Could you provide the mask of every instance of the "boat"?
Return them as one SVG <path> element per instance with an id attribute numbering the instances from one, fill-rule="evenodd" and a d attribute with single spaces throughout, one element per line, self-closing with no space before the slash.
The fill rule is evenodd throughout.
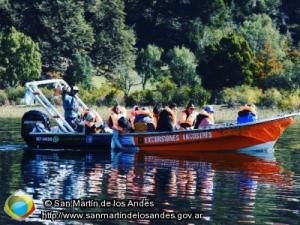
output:
<path id="1" fill-rule="evenodd" d="M 124 149 L 129 148 L 135 148 L 141 151 L 175 151 L 196 152 L 219 151 L 245 151 L 259 149 L 268 149 L 272 148 L 278 139 L 288 126 L 294 123 L 296 117 L 299 112 L 276 116 L 271 118 L 261 119 L 257 121 L 243 124 L 231 123 L 218 124 L 205 129 L 183 130 L 178 130 L 170 132 L 156 132 L 128 133 L 119 135 L 119 139 Z M 85 134 L 84 132 L 75 132 L 51 102 L 42 92 L 39 87 L 42 85 L 69 86 L 66 82 L 60 79 L 51 80 L 37 81 L 26 83 L 27 88 L 44 108 L 48 116 L 38 111 L 32 110 L 24 114 L 22 121 L 22 136 L 30 149 L 49 150 L 59 149 L 66 150 L 71 149 L 103 151 L 105 149 L 110 149 L 112 140 L 112 133 Z M 47 132 L 32 132 L 38 122 L 42 122 L 47 123 L 47 116 L 51 119 L 56 121 L 59 129 L 52 129 Z M 77 95 L 77 97 L 83 111 L 89 109 Z"/>

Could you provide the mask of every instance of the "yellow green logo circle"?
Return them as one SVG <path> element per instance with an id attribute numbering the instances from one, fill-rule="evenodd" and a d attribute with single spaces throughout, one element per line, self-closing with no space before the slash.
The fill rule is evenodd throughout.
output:
<path id="1" fill-rule="evenodd" d="M 33 213 L 35 209 L 35 205 L 32 198 L 26 193 L 21 190 L 19 190 L 15 192 L 15 193 L 8 197 L 5 203 L 4 211 L 12 218 L 16 220 L 23 220 L 28 217 Z"/>

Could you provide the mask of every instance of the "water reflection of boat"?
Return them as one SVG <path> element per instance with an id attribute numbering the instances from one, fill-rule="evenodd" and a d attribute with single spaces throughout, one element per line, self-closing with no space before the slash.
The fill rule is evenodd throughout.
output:
<path id="1" fill-rule="evenodd" d="M 146 165 L 151 165 L 157 167 L 161 166 L 165 167 L 169 165 L 171 167 L 196 168 L 201 168 L 209 166 L 211 168 L 215 171 L 239 171 L 244 173 L 255 174 L 259 175 L 254 179 L 269 182 L 273 182 L 277 183 L 286 182 L 286 174 L 283 174 L 284 170 L 279 163 L 275 161 L 274 155 L 272 151 L 260 150 L 262 151 L 257 151 L 259 157 L 254 156 L 255 151 L 251 153 L 252 155 L 247 154 L 243 153 L 224 153 L 220 154 L 220 152 L 198 153 L 196 154 L 192 152 L 189 153 L 185 152 L 167 152 L 161 153 L 153 152 L 139 152 L 138 156 L 138 161 L 142 162 Z"/>
<path id="2" fill-rule="evenodd" d="M 136 147 L 140 150 L 163 151 L 167 150 L 176 151 L 192 151 L 196 152 L 207 151 L 220 151 L 269 148 L 273 146 L 277 140 L 287 127 L 294 122 L 294 117 L 299 115 L 299 112 L 261 120 L 254 122 L 243 124 L 219 124 L 206 129 L 184 130 L 178 130 L 170 132 L 158 132 L 128 133 L 120 136 L 121 143 L 126 147 Z M 49 118 L 38 111 L 30 111 L 24 114 L 22 121 L 22 136 L 30 148 L 39 149 L 92 149 L 108 149 L 111 145 L 112 134 L 108 133 L 103 133 L 87 135 L 83 131 L 79 132 L 75 131 L 59 112 L 45 96 L 39 88 L 40 85 L 45 85 L 54 84 L 60 87 L 68 86 L 66 82 L 62 80 L 43 80 L 45 81 L 31 82 L 26 84 L 28 89 L 45 109 L 51 119 L 55 120 L 58 126 L 55 130 L 50 128 L 46 131 L 35 131 L 36 124 L 44 121 L 46 127 L 48 127 Z M 88 107 L 76 96 L 82 110 L 88 110 Z"/>
<path id="3" fill-rule="evenodd" d="M 229 195 L 230 199 L 244 209 L 248 221 L 254 210 L 257 193 L 260 184 L 281 185 L 285 188 L 292 187 L 292 177 L 283 174 L 279 163 L 261 158 L 244 154 L 232 153 L 169 153 L 157 154 L 155 151 L 151 153 L 147 152 L 113 151 L 109 154 L 83 153 L 74 154 L 66 152 L 43 152 L 37 153 L 25 152 L 22 163 L 22 170 L 25 183 L 25 191 L 32 195 L 37 205 L 37 210 L 34 219 L 38 220 L 40 210 L 43 209 L 42 200 L 49 198 L 54 199 L 91 198 L 108 199 L 112 198 L 123 199 L 136 199 L 149 198 L 154 200 L 156 209 L 176 211 L 183 211 L 190 208 L 204 212 L 206 220 L 210 220 L 214 209 L 224 205 L 223 198 L 225 193 L 227 200 Z"/>

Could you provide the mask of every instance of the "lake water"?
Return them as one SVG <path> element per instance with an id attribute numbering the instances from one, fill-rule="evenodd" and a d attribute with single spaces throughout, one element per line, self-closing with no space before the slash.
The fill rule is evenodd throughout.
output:
<path id="1" fill-rule="evenodd" d="M 6 225 L 23 224 L 125 224 L 254 224 L 300 224 L 300 123 L 293 124 L 276 143 L 274 152 L 258 152 L 253 156 L 235 153 L 169 154 L 160 155 L 125 152 L 88 153 L 72 152 L 54 152 L 42 153 L 26 151 L 20 136 L 20 120 L 6 119 L 0 119 L 0 224 Z M 145 216 L 139 219 L 133 218 L 129 220 L 88 220 L 54 221 L 41 219 L 41 211 L 46 210 L 43 205 L 43 200 L 48 199 L 96 199 L 112 203 L 115 201 L 120 207 L 98 208 L 89 209 L 85 208 L 75 209 L 79 212 L 140 212 L 146 215 L 168 213 L 175 213 L 176 218 L 171 220 L 150 220 Z M 18 189 L 22 189 L 33 197 L 37 210 L 24 222 L 14 221 L 4 213 L 3 209 L 6 198 Z M 141 204 L 143 198 L 149 199 L 154 205 L 147 207 L 122 207 L 125 199 L 132 199 Z M 188 219 L 192 211 L 198 218 Z M 64 211 L 74 211 L 74 209 L 67 209 Z M 62 209 L 53 209 L 57 211 Z"/>

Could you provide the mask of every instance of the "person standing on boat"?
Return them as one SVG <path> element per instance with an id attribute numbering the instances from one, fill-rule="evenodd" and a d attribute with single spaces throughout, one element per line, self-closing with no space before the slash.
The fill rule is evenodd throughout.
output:
<path id="1" fill-rule="evenodd" d="M 240 111 L 238 112 L 237 123 L 240 124 L 246 123 L 253 122 L 257 120 L 257 116 L 256 107 L 254 104 L 247 104 L 245 105 L 240 107 Z"/>
<path id="2" fill-rule="evenodd" d="M 156 131 L 173 131 L 175 128 L 176 123 L 176 119 L 177 105 L 174 103 L 173 103 L 166 107 L 160 112 Z"/>
<path id="3" fill-rule="evenodd" d="M 212 106 L 205 106 L 203 110 L 202 109 L 198 115 L 197 115 L 195 124 L 194 129 L 201 129 L 206 128 L 214 124 L 214 117 L 213 119 L 214 110 Z"/>
<path id="4" fill-rule="evenodd" d="M 65 112 L 64 113 L 65 119 L 73 129 L 77 129 L 79 124 L 78 121 L 79 117 L 80 119 L 79 104 L 75 94 L 77 94 L 79 90 L 78 87 L 75 86 L 71 88 L 69 87 L 65 87 L 63 90 L 62 95 L 63 107 Z"/>
<path id="5" fill-rule="evenodd" d="M 186 129 L 190 129 L 194 126 L 196 118 L 195 108 L 194 104 L 190 102 L 187 106 L 186 109 L 180 112 L 178 126 L 179 124 L 180 130 L 181 128 Z"/>

